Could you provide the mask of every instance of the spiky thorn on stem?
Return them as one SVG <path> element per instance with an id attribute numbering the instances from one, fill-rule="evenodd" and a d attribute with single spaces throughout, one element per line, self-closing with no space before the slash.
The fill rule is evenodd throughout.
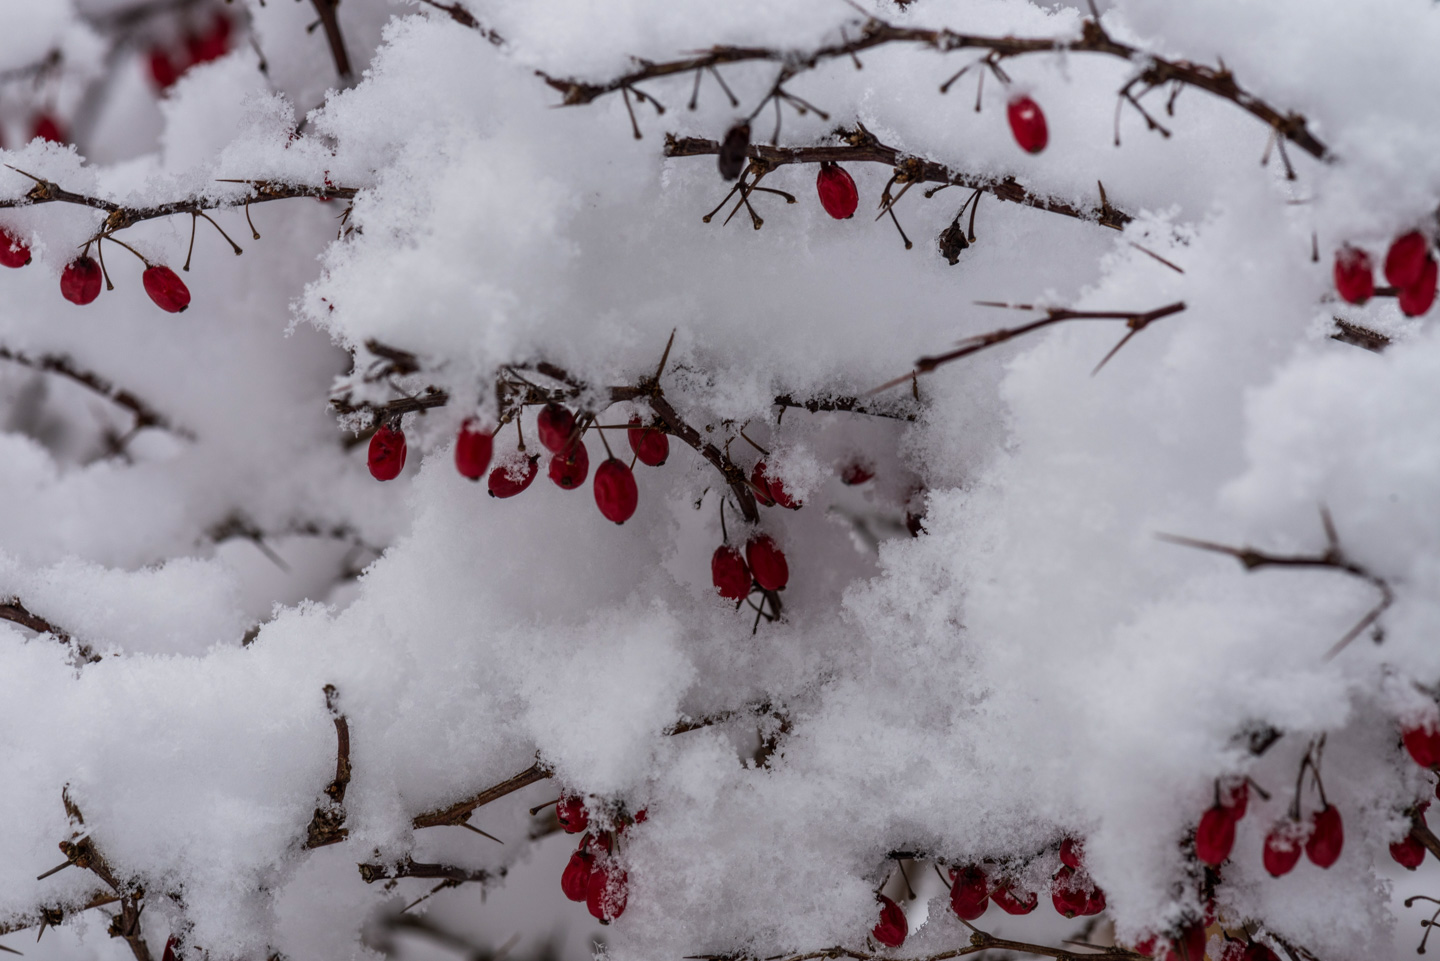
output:
<path id="1" fill-rule="evenodd" d="M 1237 559 L 1248 572 L 1267 567 L 1322 568 L 1342 572 L 1372 585 L 1379 592 L 1380 600 L 1326 652 L 1323 659 L 1329 661 L 1362 633 L 1373 626 L 1373 638 L 1377 644 L 1384 640 L 1384 632 L 1378 621 L 1395 599 L 1393 590 L 1386 580 L 1347 556 L 1342 549 L 1329 511 L 1322 505 L 1320 512 L 1327 543 L 1326 549 L 1320 553 L 1281 555 L 1262 551 L 1246 546 L 1238 547 L 1171 534 L 1156 534 L 1158 538 L 1172 543 L 1231 556 Z"/>
<path id="2" fill-rule="evenodd" d="M 1132 337 L 1154 322 L 1185 310 L 1185 302 L 1177 302 L 1146 312 L 1112 311 L 1080 311 L 1061 308 L 1044 308 L 1026 304 L 1010 304 L 994 302 L 977 302 L 984 306 L 1029 310 L 1044 309 L 1046 316 L 1027 324 L 1012 328 L 1004 328 L 964 339 L 957 349 L 943 354 L 923 357 L 916 361 L 913 371 L 891 380 L 867 393 L 871 396 L 905 383 L 910 383 L 918 374 L 927 374 L 943 365 L 1054 324 L 1078 320 L 1123 320 L 1129 329 L 1125 336 L 1105 357 L 1092 373 L 1096 372 Z"/>

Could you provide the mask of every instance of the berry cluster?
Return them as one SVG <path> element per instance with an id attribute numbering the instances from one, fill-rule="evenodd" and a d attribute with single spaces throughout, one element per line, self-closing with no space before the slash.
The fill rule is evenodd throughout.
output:
<path id="1" fill-rule="evenodd" d="M 1417 317 L 1429 312 L 1436 298 L 1440 267 L 1432 251 L 1430 238 L 1417 229 L 1396 238 L 1387 251 L 1383 268 L 1385 278 L 1398 298 L 1400 308 L 1406 316 Z M 1340 297 L 1351 304 L 1363 305 L 1377 292 L 1371 258 L 1363 249 L 1348 245 L 1337 251 L 1334 266 L 1334 282 Z"/>
<path id="2" fill-rule="evenodd" d="M 599 829 L 587 831 L 591 825 L 589 812 L 581 797 L 567 794 L 556 802 L 556 816 L 563 830 L 571 834 L 585 832 L 562 874 L 561 887 L 566 897 L 572 901 L 585 902 L 590 913 L 602 924 L 607 924 L 622 915 L 628 902 L 628 875 L 619 864 L 616 856 L 619 839 L 629 824 L 645 822 L 647 812 L 642 809 L 631 818 L 619 817 L 615 831 Z"/>
<path id="3" fill-rule="evenodd" d="M 113 289 L 102 263 L 88 257 L 88 244 L 82 253 L 63 268 L 60 281 L 61 295 L 72 303 L 83 306 L 92 303 L 99 297 L 103 282 L 109 289 Z M 156 305 L 167 312 L 178 313 L 188 309 L 191 297 L 188 287 L 169 266 L 153 264 L 131 248 L 112 237 L 112 242 L 120 243 L 141 259 L 145 266 L 142 276 L 142 284 L 146 293 Z M 28 265 L 32 259 L 28 244 L 4 228 L 0 228 L 0 265 L 16 268 Z"/>

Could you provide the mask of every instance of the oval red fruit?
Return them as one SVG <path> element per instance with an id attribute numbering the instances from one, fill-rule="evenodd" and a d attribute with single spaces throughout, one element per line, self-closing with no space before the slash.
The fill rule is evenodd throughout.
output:
<path id="1" fill-rule="evenodd" d="M 538 456 L 533 455 L 526 458 L 518 468 L 516 474 L 512 475 L 510 463 L 500 463 L 490 473 L 488 480 L 488 490 L 491 497 L 506 498 L 514 496 L 524 491 L 534 480 L 537 474 Z"/>
<path id="2" fill-rule="evenodd" d="M 1085 914 L 1091 899 L 1089 890 L 1073 867 L 1065 865 L 1052 877 L 1052 903 L 1057 912 L 1068 918 Z"/>
<path id="3" fill-rule="evenodd" d="M 12 268 L 22 267 L 30 263 L 32 258 L 29 246 L 7 230 L 0 229 L 0 265 Z"/>
<path id="4" fill-rule="evenodd" d="M 903 944 L 908 933 L 908 921 L 905 914 L 893 900 L 882 895 L 879 899 L 881 906 L 879 920 L 872 931 L 875 940 L 884 945 L 894 948 Z"/>
<path id="5" fill-rule="evenodd" d="M 612 862 L 608 862 L 592 872 L 588 880 L 587 891 L 587 906 L 591 914 L 603 923 L 607 923 L 617 918 L 624 912 L 628 898 L 628 875 Z"/>
<path id="6" fill-rule="evenodd" d="M 1406 316 L 1415 317 L 1420 316 L 1429 311 L 1436 298 L 1437 282 L 1440 278 L 1440 268 L 1435 259 L 1427 254 L 1424 259 L 1419 277 L 1414 283 L 1399 290 L 1398 301 L 1401 310 Z"/>
<path id="7" fill-rule="evenodd" d="M 1404 746 L 1414 761 L 1423 768 L 1432 768 L 1440 763 L 1440 730 L 1433 720 L 1428 719 L 1423 723 L 1403 730 L 1402 735 Z"/>
<path id="8" fill-rule="evenodd" d="M 1340 249 L 1336 255 L 1333 272 L 1335 287 L 1341 298 L 1352 304 L 1363 304 L 1373 295 L 1375 287 L 1372 262 L 1364 251 L 1357 248 L 1347 246 Z"/>
<path id="9" fill-rule="evenodd" d="M 561 882 L 562 890 L 569 900 L 583 902 L 587 900 L 589 879 L 594 869 L 594 856 L 583 850 L 575 850 L 562 874 Z"/>
<path id="10" fill-rule="evenodd" d="M 455 460 L 458 472 L 467 478 L 477 482 L 485 473 L 493 456 L 493 434 L 478 427 L 474 418 L 469 418 L 462 424 L 458 433 L 455 448 Z"/>
<path id="11" fill-rule="evenodd" d="M 617 524 L 622 524 L 634 514 L 638 503 L 638 492 L 633 473 L 627 465 L 611 456 L 597 468 L 593 485 L 596 504 L 603 516 Z"/>
<path id="12" fill-rule="evenodd" d="M 958 917 L 966 921 L 976 920 L 984 914 L 989 901 L 989 883 L 985 872 L 977 866 L 968 866 L 957 871 L 952 870 L 951 907 Z"/>
<path id="13" fill-rule="evenodd" d="M 1412 871 L 1416 869 L 1424 862 L 1426 851 L 1425 846 L 1412 835 L 1407 835 L 1403 840 L 1388 845 L 1392 859 L 1406 868 Z"/>
<path id="14" fill-rule="evenodd" d="M 828 214 L 836 219 L 849 219 L 853 216 L 858 206 L 858 190 L 852 178 L 842 167 L 832 162 L 822 162 L 817 178 L 817 192 L 822 205 Z"/>
<path id="15" fill-rule="evenodd" d="M 87 256 L 82 256 L 67 264 L 63 270 L 60 283 L 62 295 L 66 300 L 78 305 L 88 305 L 97 299 L 101 291 L 102 283 L 102 272 L 97 262 Z"/>
<path id="16" fill-rule="evenodd" d="M 745 552 L 747 562 L 757 584 L 764 590 L 775 591 L 783 589 L 788 582 L 788 565 L 785 557 L 769 534 L 757 534 L 747 540 Z"/>
<path id="17" fill-rule="evenodd" d="M 662 466 L 668 458 L 669 450 L 668 436 L 661 429 L 640 427 L 641 422 L 639 417 L 632 417 L 627 434 L 630 445 L 638 461 L 649 466 Z"/>
<path id="18" fill-rule="evenodd" d="M 154 303 L 165 311 L 177 313 L 182 312 L 188 308 L 191 298 L 188 288 L 173 270 L 165 265 L 149 266 L 142 275 L 144 289 Z"/>
<path id="19" fill-rule="evenodd" d="M 1419 231 L 1410 231 L 1396 239 L 1388 249 L 1384 265 L 1384 272 L 1387 282 L 1398 288 L 1407 288 L 1419 280 L 1428 252 L 1428 239 Z"/>
<path id="20" fill-rule="evenodd" d="M 1007 115 L 1012 132 L 1018 144 L 1026 151 L 1033 154 L 1041 152 L 1048 144 L 1048 130 L 1044 114 L 1036 102 L 1028 96 L 1020 96 L 1010 101 L 1007 108 Z"/>
<path id="21" fill-rule="evenodd" d="M 1207 864 L 1218 867 L 1229 857 L 1235 838 L 1235 823 L 1230 809 L 1218 806 L 1214 806 L 1204 812 L 1197 826 L 1195 840 L 1195 849 L 1197 857 Z"/>
<path id="22" fill-rule="evenodd" d="M 1067 836 L 1061 843 L 1059 851 L 1059 858 L 1064 865 L 1078 870 L 1082 865 L 1084 849 L 1082 841 L 1078 841 Z"/>
<path id="23" fill-rule="evenodd" d="M 370 472 L 375 479 L 382 481 L 392 480 L 400 474 L 406 462 L 407 444 L 403 431 L 383 423 L 371 437 L 368 449 L 368 465 Z"/>
<path id="24" fill-rule="evenodd" d="M 1242 961 L 1279 961 L 1278 955 L 1266 945 L 1251 941 L 1242 955 Z"/>
<path id="25" fill-rule="evenodd" d="M 1249 792 L 1249 783 L 1247 779 L 1243 778 L 1222 783 L 1219 791 L 1220 797 L 1220 806 L 1227 810 L 1232 820 L 1237 822 L 1243 818 L 1248 808 Z"/>
<path id="26" fill-rule="evenodd" d="M 1093 916 L 1102 913 L 1107 905 L 1107 900 L 1103 891 L 1099 886 L 1094 884 L 1092 879 L 1090 889 L 1088 893 L 1084 909 L 1079 913 L 1083 916 Z"/>
<path id="27" fill-rule="evenodd" d="M 749 595 L 751 587 L 751 575 L 748 567 L 739 550 L 729 545 L 720 545 L 712 556 L 712 581 L 719 596 L 731 600 L 740 601 Z"/>
<path id="28" fill-rule="evenodd" d="M 751 484 L 765 493 L 756 493 L 758 500 L 765 506 L 777 505 L 788 509 L 797 510 L 804 506 L 802 502 L 794 499 L 785 488 L 783 482 L 775 478 L 767 477 L 767 464 L 763 460 L 756 463 L 751 473 Z"/>
<path id="29" fill-rule="evenodd" d="M 165 50 L 157 46 L 151 50 L 148 56 L 149 67 L 152 78 L 160 90 L 165 90 L 176 82 L 179 76 L 179 71 Z"/>
<path id="30" fill-rule="evenodd" d="M 1305 853 L 1313 863 L 1322 868 L 1329 868 L 1339 859 L 1343 845 L 1343 827 L 1340 814 L 1336 807 L 1328 805 L 1311 815 L 1312 832 L 1305 845 Z"/>
<path id="31" fill-rule="evenodd" d="M 1174 942 L 1175 952 L 1182 961 L 1204 961 L 1207 938 L 1204 925 L 1200 924 L 1193 924 L 1182 933 L 1180 939 Z"/>
<path id="32" fill-rule="evenodd" d="M 574 795 L 567 795 L 556 802 L 556 813 L 558 822 L 566 833 L 579 833 L 586 830 L 589 823 L 588 811 L 581 797 Z"/>
<path id="33" fill-rule="evenodd" d="M 554 453 L 562 453 L 570 446 L 575 425 L 575 417 L 573 413 L 559 404 L 551 403 L 543 407 L 537 418 L 537 430 L 541 444 Z"/>
<path id="34" fill-rule="evenodd" d="M 1289 873 L 1297 864 L 1301 854 L 1301 847 L 1297 834 L 1296 826 L 1292 822 L 1284 821 L 1276 824 L 1267 835 L 1263 849 L 1263 862 L 1266 869 L 1272 876 L 1279 877 Z"/>
<path id="35" fill-rule="evenodd" d="M 571 447 L 567 455 L 558 453 L 552 455 L 548 469 L 549 476 L 555 484 L 565 490 L 577 489 L 585 480 L 588 474 L 588 452 L 584 443 L 576 442 Z"/>
<path id="36" fill-rule="evenodd" d="M 38 116 L 33 127 L 32 138 L 39 138 L 46 141 L 63 144 L 65 140 L 65 135 L 59 123 L 49 113 Z"/>
<path id="37" fill-rule="evenodd" d="M 1025 915 L 1034 910 L 1038 904 L 1038 894 L 1034 892 L 1027 892 L 1023 898 L 1016 895 L 1013 887 L 1007 884 L 994 890 L 990 895 L 991 900 L 1006 913 L 1013 915 Z"/>

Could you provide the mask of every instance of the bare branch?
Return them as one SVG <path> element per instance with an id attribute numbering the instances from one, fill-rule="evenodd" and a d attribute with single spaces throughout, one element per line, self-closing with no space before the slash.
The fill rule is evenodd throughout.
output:
<path id="1" fill-rule="evenodd" d="M 0 360 L 8 361 L 31 369 L 63 376 L 134 414 L 136 428 L 155 427 L 192 440 L 196 436 L 187 429 L 177 425 L 131 391 L 118 387 L 108 380 L 93 372 L 76 366 L 68 357 L 48 354 L 35 357 L 0 346 Z"/>

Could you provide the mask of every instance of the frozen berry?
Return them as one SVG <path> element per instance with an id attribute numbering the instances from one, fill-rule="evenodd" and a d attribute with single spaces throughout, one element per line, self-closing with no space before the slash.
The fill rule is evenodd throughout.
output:
<path id="1" fill-rule="evenodd" d="M 228 49 L 231 26 L 230 20 L 223 12 L 217 11 L 215 18 L 209 30 L 199 34 L 193 34 L 185 39 L 192 64 L 209 62 L 224 56 Z"/>
<path id="2" fill-rule="evenodd" d="M 1253 941 L 1246 947 L 1241 961 L 1279 961 L 1278 955 L 1266 945 Z"/>
<path id="3" fill-rule="evenodd" d="M 36 118 L 32 131 L 32 138 L 39 138 L 45 141 L 64 144 L 65 140 L 65 135 L 58 121 L 49 114 L 45 113 Z"/>
<path id="4" fill-rule="evenodd" d="M 491 497 L 506 498 L 514 496 L 524 491 L 534 480 L 538 471 L 538 455 L 530 455 L 521 464 L 503 463 L 496 466 L 490 473 L 488 480 L 488 490 Z"/>
<path id="5" fill-rule="evenodd" d="M 1045 117 L 1039 106 L 1028 96 L 1020 96 L 1010 101 L 1007 108 L 1008 119 L 1013 134 L 1018 144 L 1026 151 L 1033 154 L 1043 151 L 1048 142 L 1048 131 Z"/>
<path id="6" fill-rule="evenodd" d="M 1412 835 L 1407 835 L 1403 840 L 1388 845 L 1392 859 L 1409 870 L 1415 870 L 1424 862 L 1426 851 L 1425 846 Z"/>
<path id="7" fill-rule="evenodd" d="M 1084 916 L 1093 916 L 1102 913 L 1107 905 L 1107 900 L 1103 890 L 1091 880 L 1091 886 L 1087 894 L 1086 903 L 1080 914 Z"/>
<path id="8" fill-rule="evenodd" d="M 594 856 L 587 851 L 577 849 L 572 855 L 562 874 L 561 885 L 565 896 L 571 901 L 582 902 L 587 901 L 589 880 L 594 868 Z"/>
<path id="9" fill-rule="evenodd" d="M 858 192 L 852 177 L 836 163 L 822 161 L 817 178 L 817 192 L 822 205 L 828 214 L 836 219 L 848 219 L 853 217 L 858 205 Z"/>
<path id="10" fill-rule="evenodd" d="M 1419 231 L 1411 231 L 1397 238 L 1388 249 L 1384 265 L 1384 273 L 1388 283 L 1402 289 L 1410 286 L 1419 280 L 1428 252 L 1428 239 Z"/>
<path id="11" fill-rule="evenodd" d="M 491 461 L 493 452 L 493 434 L 480 428 L 472 417 L 465 421 L 458 432 L 455 449 L 455 460 L 457 469 L 462 476 L 477 481 L 484 475 Z"/>
<path id="12" fill-rule="evenodd" d="M 579 833 L 586 830 L 589 823 L 588 811 L 581 797 L 574 795 L 567 795 L 556 802 L 556 813 L 558 822 L 566 833 Z"/>
<path id="13" fill-rule="evenodd" d="M 1421 724 L 1404 729 L 1402 736 L 1405 748 L 1416 763 L 1425 768 L 1432 768 L 1440 763 L 1440 729 L 1433 720 L 1427 720 Z"/>
<path id="14" fill-rule="evenodd" d="M 1068 837 L 1062 840 L 1059 851 L 1060 861 L 1066 866 L 1076 869 L 1081 868 L 1083 861 L 1084 846 L 1082 842 Z"/>
<path id="15" fill-rule="evenodd" d="M 148 63 L 152 79 L 160 90 L 165 90 L 175 83 L 179 76 L 179 71 L 165 49 L 157 46 L 151 50 L 148 56 Z"/>
<path id="16" fill-rule="evenodd" d="M 1016 894 L 1014 887 L 1008 884 L 993 890 L 990 895 L 991 901 L 1007 913 L 1013 915 L 1023 915 L 1028 914 L 1038 906 L 1038 894 L 1030 891 L 1022 896 Z"/>
<path id="17" fill-rule="evenodd" d="M 892 898 L 881 895 L 879 899 L 881 906 L 879 920 L 872 931 L 875 940 L 888 947 L 898 947 L 903 944 L 908 933 L 908 922 L 904 913 Z"/>
<path id="18" fill-rule="evenodd" d="M 548 471 L 549 476 L 555 484 L 565 490 L 577 489 L 585 480 L 588 474 L 588 452 L 584 444 L 578 441 L 571 446 L 567 454 L 556 453 L 551 456 Z"/>
<path id="19" fill-rule="evenodd" d="M 1220 788 L 1220 806 L 1227 810 L 1232 820 L 1237 822 L 1243 818 L 1248 808 L 1249 792 L 1249 783 L 1247 779 L 1241 778 L 1223 783 Z"/>
<path id="20" fill-rule="evenodd" d="M 952 885 L 950 898 L 952 908 L 958 917 L 966 921 L 976 920 L 984 914 L 989 901 L 989 887 L 988 878 L 983 869 L 977 866 L 968 866 L 962 869 L 951 871 Z"/>
<path id="21" fill-rule="evenodd" d="M 604 864 L 592 872 L 588 880 L 587 893 L 587 906 L 591 914 L 603 923 L 607 923 L 617 918 L 624 912 L 628 897 L 628 874 L 611 861 Z"/>
<path id="22" fill-rule="evenodd" d="M 96 300 L 101 292 L 102 282 L 102 272 L 98 264 L 94 259 L 82 255 L 65 266 L 62 272 L 60 284 L 62 295 L 66 300 L 78 305 L 87 305 Z"/>
<path id="23" fill-rule="evenodd" d="M 23 267 L 31 262 L 31 253 L 29 247 L 8 230 L 0 229 L 0 263 L 7 267 L 16 268 Z"/>
<path id="24" fill-rule="evenodd" d="M 1324 808 L 1314 813 L 1311 820 L 1312 828 L 1311 834 L 1305 845 L 1305 853 L 1313 863 L 1322 868 L 1329 868 L 1339 859 L 1343 845 L 1343 828 L 1340 814 L 1337 808 L 1327 804 Z"/>
<path id="25" fill-rule="evenodd" d="M 564 453 L 572 442 L 575 425 L 575 416 L 570 410 L 558 404 L 550 403 L 543 408 L 537 418 L 537 430 L 541 444 L 554 453 Z"/>
<path id="26" fill-rule="evenodd" d="M 767 476 L 767 467 L 765 461 L 758 461 L 751 472 L 751 484 L 757 489 L 756 498 L 766 506 L 776 505 L 797 511 L 804 504 L 792 497 L 779 479 Z"/>
<path id="27" fill-rule="evenodd" d="M 1208 938 L 1203 924 L 1196 923 L 1191 925 L 1184 930 L 1180 938 L 1174 942 L 1174 950 L 1171 957 L 1177 957 L 1181 961 L 1204 961 L 1205 955 L 1205 950 Z"/>
<path id="28" fill-rule="evenodd" d="M 1364 251 L 1357 248 L 1346 246 L 1337 251 L 1334 266 L 1334 281 L 1337 292 L 1346 301 L 1352 304 L 1364 304 L 1373 295 L 1375 287 L 1372 262 Z"/>
<path id="29" fill-rule="evenodd" d="M 638 501 L 638 492 L 633 473 L 625 463 L 611 456 L 597 468 L 593 484 L 596 503 L 604 517 L 618 524 L 622 524 L 634 514 Z"/>
<path id="30" fill-rule="evenodd" d="M 1091 901 L 1090 886 L 1086 884 L 1082 876 L 1073 868 L 1067 865 L 1062 867 L 1052 878 L 1052 902 L 1057 912 L 1068 918 L 1084 915 Z"/>
<path id="31" fill-rule="evenodd" d="M 1437 279 L 1440 279 L 1440 268 L 1434 258 L 1428 255 L 1424 259 L 1419 277 L 1414 283 L 1399 290 L 1398 297 L 1399 307 L 1406 316 L 1414 317 L 1422 315 L 1429 311 L 1435 300 L 1437 289 Z"/>
<path id="32" fill-rule="evenodd" d="M 1200 860 L 1212 866 L 1219 866 L 1229 857 L 1235 838 L 1235 823 L 1230 809 L 1218 806 L 1212 806 L 1202 816 L 1196 829 L 1195 844 L 1196 854 Z"/>
<path id="33" fill-rule="evenodd" d="M 149 266 L 143 273 L 142 278 L 144 289 L 154 303 L 165 311 L 177 313 L 182 312 L 188 308 L 191 297 L 187 287 L 174 271 L 166 266 Z"/>
<path id="34" fill-rule="evenodd" d="M 748 567 L 739 550 L 729 545 L 722 545 L 715 550 L 712 559 L 712 581 L 719 596 L 731 600 L 739 601 L 748 596 L 751 588 L 751 575 Z"/>
<path id="35" fill-rule="evenodd" d="M 641 427 L 640 417 L 636 416 L 631 419 L 627 434 L 630 445 L 638 461 L 649 466 L 661 466 L 667 461 L 669 452 L 669 443 L 667 434 L 660 429 Z"/>
<path id="36" fill-rule="evenodd" d="M 399 476 L 405 465 L 407 452 L 407 442 L 402 430 L 383 423 L 371 437 L 368 449 L 368 465 L 370 472 L 375 479 L 382 481 L 391 480 Z"/>
<path id="37" fill-rule="evenodd" d="M 1271 830 L 1264 841 L 1263 854 L 1263 862 L 1266 869 L 1272 876 L 1279 877 L 1289 873 L 1298 863 L 1301 853 L 1301 846 L 1297 833 L 1297 826 L 1292 822 L 1284 821 L 1276 824 Z"/>
<path id="38" fill-rule="evenodd" d="M 788 565 L 784 555 L 769 535 L 764 533 L 751 536 L 747 541 L 745 550 L 747 562 L 757 584 L 764 590 L 775 591 L 783 589 L 788 582 Z"/>

